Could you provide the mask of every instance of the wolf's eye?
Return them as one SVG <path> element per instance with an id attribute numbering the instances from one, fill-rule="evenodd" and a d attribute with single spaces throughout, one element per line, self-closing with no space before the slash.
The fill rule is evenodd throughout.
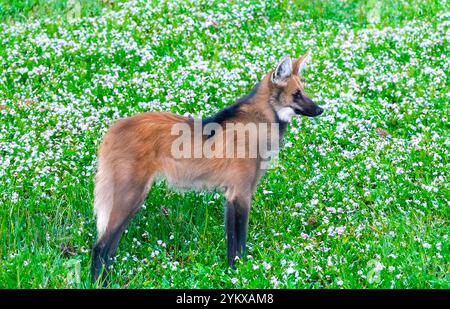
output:
<path id="1" fill-rule="evenodd" d="M 302 98 L 302 94 L 300 90 L 297 90 L 293 95 L 294 99 L 297 100 L 301 99 Z"/>

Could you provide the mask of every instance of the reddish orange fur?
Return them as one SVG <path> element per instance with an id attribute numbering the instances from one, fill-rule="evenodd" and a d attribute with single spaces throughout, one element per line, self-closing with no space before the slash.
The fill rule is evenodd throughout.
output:
<path id="1" fill-rule="evenodd" d="M 178 136 L 170 134 L 174 124 L 185 123 L 193 127 L 194 119 L 165 112 L 148 112 L 131 117 L 119 120 L 109 129 L 99 149 L 99 168 L 96 178 L 95 201 L 95 210 L 98 222 L 99 239 L 94 250 L 93 264 L 94 280 L 98 277 L 97 254 L 101 255 L 100 262 L 107 264 L 107 260 L 114 252 L 120 237 L 120 233 L 142 204 L 156 175 L 162 174 L 175 186 L 198 184 L 203 187 L 224 189 L 228 202 L 236 201 L 243 206 L 237 209 L 239 215 L 243 208 L 248 215 L 251 197 L 261 176 L 265 172 L 261 167 L 261 158 L 187 158 L 175 159 L 171 153 L 171 145 Z M 248 104 L 243 105 L 235 117 L 226 121 L 236 123 L 276 123 L 276 110 L 291 102 L 287 101 L 278 106 L 273 106 L 273 93 L 281 90 L 271 82 L 272 70 L 263 79 L 256 93 Z M 282 92 L 287 96 L 299 89 L 304 91 L 297 74 L 303 57 L 293 62 L 293 75 L 288 81 Z M 245 142 L 259 143 L 258 139 Z M 249 220 L 244 216 L 244 220 Z"/>

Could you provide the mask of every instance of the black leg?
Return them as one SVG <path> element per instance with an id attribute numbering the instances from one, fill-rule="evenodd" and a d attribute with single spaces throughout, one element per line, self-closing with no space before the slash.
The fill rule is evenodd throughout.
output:
<path id="1" fill-rule="evenodd" d="M 236 228 L 236 211 L 234 203 L 227 201 L 226 210 L 226 229 L 227 247 L 228 263 L 230 267 L 234 267 L 236 253 L 237 249 Z"/>
<path id="2" fill-rule="evenodd" d="M 91 267 L 92 281 L 96 283 L 100 276 L 101 276 L 100 282 L 104 288 L 108 283 L 107 277 L 109 262 L 109 254 L 108 256 L 109 247 L 105 241 L 99 240 L 94 246 L 92 252 L 92 263 Z"/>
<path id="3" fill-rule="evenodd" d="M 121 236 L 125 230 L 133 214 L 122 223 L 122 225 L 117 228 L 113 231 L 104 235 L 103 237 L 96 242 L 92 251 L 92 263 L 91 267 L 92 281 L 96 282 L 101 275 L 100 282 L 104 288 L 108 285 L 108 271 L 111 260 L 114 256 L 120 240 Z"/>
<path id="4" fill-rule="evenodd" d="M 228 201 L 226 208 L 226 228 L 228 251 L 228 260 L 229 266 L 234 266 L 236 256 L 243 257 L 246 253 L 246 246 L 247 232 L 249 213 L 250 207 L 249 202 L 247 202 L 243 199 L 236 198 L 233 202 Z"/>
<path id="5" fill-rule="evenodd" d="M 236 207 L 236 223 L 237 245 L 237 253 L 239 257 L 245 257 L 246 253 L 246 245 L 247 233 L 249 213 L 249 207 L 246 205 L 239 204 L 240 207 Z"/>

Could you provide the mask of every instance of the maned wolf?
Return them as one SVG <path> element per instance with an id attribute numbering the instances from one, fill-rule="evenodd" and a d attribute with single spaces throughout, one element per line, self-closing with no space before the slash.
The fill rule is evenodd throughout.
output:
<path id="1" fill-rule="evenodd" d="M 108 282 L 106 276 L 108 267 L 115 252 L 121 236 L 127 225 L 142 205 L 156 176 L 161 175 L 174 187 L 189 189 L 199 189 L 216 188 L 224 191 L 227 200 L 225 214 L 228 263 L 233 267 L 236 256 L 242 256 L 246 249 L 247 228 L 251 199 L 259 180 L 265 171 L 269 151 L 261 150 L 261 144 L 276 151 L 278 143 L 282 138 L 287 125 L 293 115 L 304 115 L 312 117 L 320 115 L 324 110 L 306 96 L 299 76 L 310 54 L 306 55 L 292 61 L 290 57 L 284 57 L 275 69 L 269 72 L 252 91 L 249 95 L 210 117 L 198 120 L 169 113 L 150 112 L 119 120 L 109 129 L 99 149 L 97 174 L 95 180 L 95 194 L 94 209 L 97 219 L 98 238 L 92 250 L 92 278 L 96 282 L 102 273 L 102 283 Z M 184 131 L 184 139 L 177 135 L 180 131 Z"/>

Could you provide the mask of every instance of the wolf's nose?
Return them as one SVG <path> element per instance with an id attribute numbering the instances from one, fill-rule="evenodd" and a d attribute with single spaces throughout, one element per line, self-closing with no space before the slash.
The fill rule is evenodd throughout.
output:
<path id="1" fill-rule="evenodd" d="M 318 115 L 322 114 L 324 110 L 322 110 L 324 109 L 318 106 L 316 109 L 316 115 Z"/>

